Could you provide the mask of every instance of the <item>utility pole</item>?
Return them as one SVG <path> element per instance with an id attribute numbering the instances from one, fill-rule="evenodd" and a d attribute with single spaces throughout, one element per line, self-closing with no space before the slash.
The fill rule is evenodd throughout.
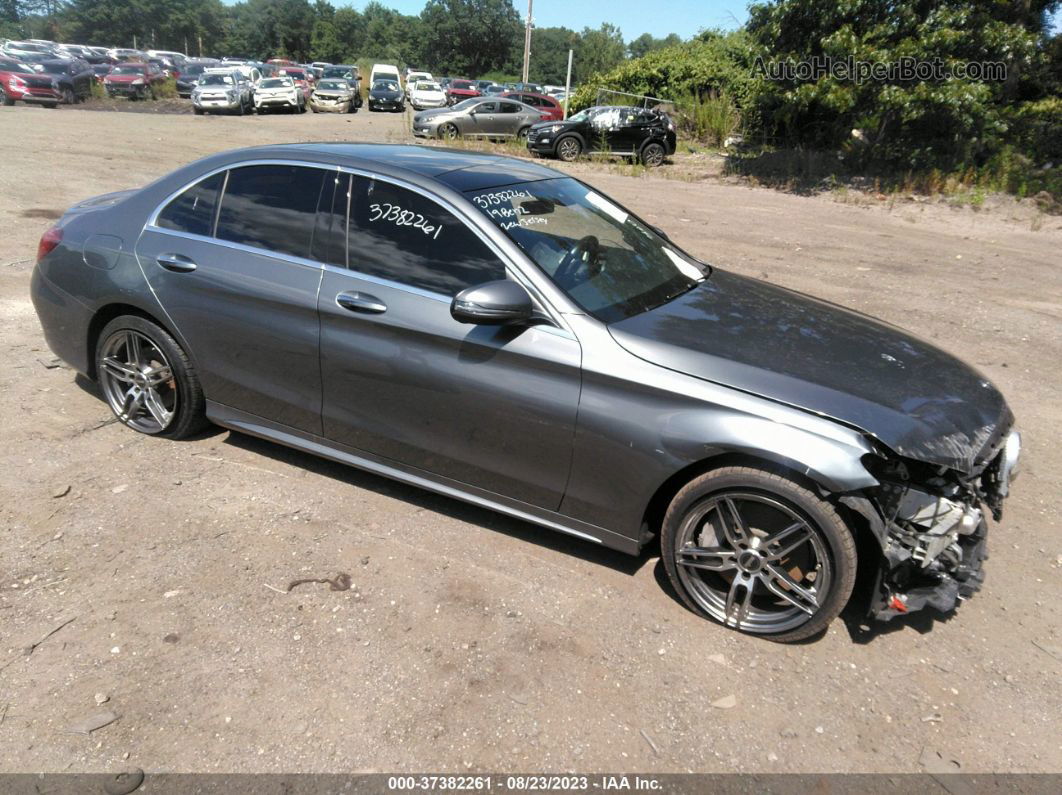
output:
<path id="1" fill-rule="evenodd" d="M 573 55 L 573 49 L 569 49 L 566 80 L 565 87 L 565 97 L 563 105 L 563 118 L 566 119 L 568 115 L 568 109 L 570 101 L 571 82 L 571 78 Z"/>
<path id="2" fill-rule="evenodd" d="M 529 66 L 532 26 L 532 6 L 533 0 L 528 0 L 528 8 L 525 29 L 525 40 L 523 64 L 522 78 L 522 82 L 527 83 L 529 80 Z"/>

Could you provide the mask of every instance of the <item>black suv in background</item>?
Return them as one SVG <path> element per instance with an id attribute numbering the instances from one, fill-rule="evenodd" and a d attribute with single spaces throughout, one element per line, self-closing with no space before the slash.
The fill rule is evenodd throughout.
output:
<path id="1" fill-rule="evenodd" d="M 626 106 L 596 106 L 583 110 L 564 121 L 543 122 L 532 126 L 527 139 L 527 146 L 532 153 L 572 161 L 585 152 L 593 151 L 637 158 L 645 165 L 653 167 L 661 165 L 666 157 L 674 153 L 676 144 L 675 124 L 663 111 Z"/>

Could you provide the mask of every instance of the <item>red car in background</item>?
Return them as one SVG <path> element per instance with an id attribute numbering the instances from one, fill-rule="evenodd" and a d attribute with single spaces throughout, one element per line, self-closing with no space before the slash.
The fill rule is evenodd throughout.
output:
<path id="1" fill-rule="evenodd" d="M 155 98 L 155 88 L 166 79 L 163 73 L 152 64 L 126 62 L 116 66 L 104 78 L 103 83 L 108 97 L 123 96 L 133 99 Z"/>
<path id="2" fill-rule="evenodd" d="M 307 104 L 313 91 L 314 77 L 301 67 L 284 65 L 276 69 L 276 76 L 286 76 L 291 77 L 302 93 Z"/>
<path id="3" fill-rule="evenodd" d="M 38 74 L 32 68 L 18 61 L 10 59 L 0 59 L 0 104 L 7 106 L 13 105 L 16 101 L 23 100 L 28 91 L 27 78 Z"/>
<path id="4" fill-rule="evenodd" d="M 446 88 L 446 92 L 449 104 L 455 104 L 469 98 L 481 96 L 482 92 L 478 88 L 477 84 L 473 81 L 464 79 L 453 79 Z"/>
<path id="5" fill-rule="evenodd" d="M 549 121 L 561 121 L 564 117 L 563 107 L 554 99 L 543 94 L 517 91 L 501 93 L 501 97 L 517 100 L 533 107 L 547 115 Z"/>

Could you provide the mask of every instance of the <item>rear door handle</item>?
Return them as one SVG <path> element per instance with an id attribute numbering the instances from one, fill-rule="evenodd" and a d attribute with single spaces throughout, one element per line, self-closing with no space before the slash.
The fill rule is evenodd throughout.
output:
<path id="1" fill-rule="evenodd" d="M 189 272 L 194 271 L 197 267 L 196 263 L 188 257 L 178 254 L 163 254 L 157 257 L 157 263 L 163 268 L 175 272 Z"/>
<path id="2" fill-rule="evenodd" d="M 370 314 L 380 314 L 385 312 L 387 308 L 385 304 L 376 297 L 370 294 L 358 292 L 343 292 L 336 296 L 336 304 L 349 311 Z"/>

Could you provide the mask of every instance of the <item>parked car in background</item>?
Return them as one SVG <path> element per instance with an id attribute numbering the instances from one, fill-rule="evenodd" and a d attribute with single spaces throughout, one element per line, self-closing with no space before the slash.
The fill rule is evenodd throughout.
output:
<path id="1" fill-rule="evenodd" d="M 513 84 L 510 90 L 515 92 L 540 94 L 545 93 L 542 86 L 539 84 L 518 82 Z"/>
<path id="2" fill-rule="evenodd" d="M 253 97 L 254 107 L 257 113 L 262 114 L 279 110 L 292 111 L 300 113 L 305 112 L 307 105 L 307 97 L 303 89 L 293 77 L 286 75 L 262 79 L 256 87 Z"/>
<path id="3" fill-rule="evenodd" d="M 368 108 L 370 112 L 381 111 L 403 111 L 405 103 L 404 94 L 397 81 L 387 80 L 378 80 L 372 84 L 368 97 Z"/>
<path id="4" fill-rule="evenodd" d="M 448 102 L 446 93 L 439 84 L 429 79 L 420 79 L 411 85 L 407 84 L 407 94 L 411 107 L 415 110 L 423 110 L 431 108 L 438 108 L 447 106 Z"/>
<path id="5" fill-rule="evenodd" d="M 184 62 L 190 60 L 188 56 L 183 53 L 175 51 L 157 50 L 151 49 L 146 51 L 146 55 L 152 58 L 166 59 L 179 69 Z"/>
<path id="6" fill-rule="evenodd" d="M 142 51 L 129 48 L 113 48 L 107 51 L 107 55 L 117 62 L 135 61 L 146 62 L 148 55 Z"/>
<path id="7" fill-rule="evenodd" d="M 603 152 L 637 159 L 648 167 L 660 166 L 667 156 L 674 153 L 676 142 L 675 124 L 664 112 L 628 106 L 596 106 L 584 110 L 561 122 L 552 121 L 534 125 L 527 139 L 528 150 L 534 153 L 571 162 L 585 152 Z"/>
<path id="8" fill-rule="evenodd" d="M 418 137 L 453 139 L 461 137 L 472 137 L 493 139 L 524 138 L 533 126 L 547 117 L 536 109 L 513 100 L 480 98 L 472 98 L 450 107 L 419 112 L 413 117 L 413 133 Z"/>
<path id="9" fill-rule="evenodd" d="M 214 59 L 196 59 L 186 62 L 179 76 L 176 80 L 176 89 L 180 97 L 185 98 L 190 97 L 202 74 L 209 68 L 215 68 L 220 63 Z"/>
<path id="10" fill-rule="evenodd" d="M 313 112 L 336 112 L 341 113 L 356 112 L 358 105 L 355 98 L 355 92 L 349 81 L 337 79 L 321 79 L 317 84 L 310 98 L 310 107 Z"/>
<path id="11" fill-rule="evenodd" d="M 192 93 L 193 112 L 197 115 L 219 111 L 234 112 L 241 115 L 254 109 L 253 88 L 251 82 L 236 68 L 218 67 L 207 70 L 200 78 Z"/>
<path id="12" fill-rule="evenodd" d="M 313 90 L 314 79 L 305 68 L 299 67 L 281 66 L 275 72 L 274 77 L 290 77 L 303 96 L 303 104 L 308 103 Z"/>
<path id="13" fill-rule="evenodd" d="M 486 94 L 488 89 L 493 86 L 498 84 L 494 81 L 481 79 L 479 80 L 473 81 L 478 89 L 482 94 Z"/>
<path id="14" fill-rule="evenodd" d="M 30 92 L 28 78 L 39 76 L 37 72 L 31 67 L 17 60 L 4 58 L 0 58 L 0 105 L 11 106 L 17 101 L 38 102 Z M 50 101 L 59 102 L 52 94 Z M 29 98 L 25 98 L 27 94 L 31 94 Z"/>
<path id="15" fill-rule="evenodd" d="M 95 76 L 88 62 L 80 58 L 46 60 L 40 64 L 40 76 L 50 76 L 61 94 L 63 104 L 71 104 L 90 97 Z"/>
<path id="16" fill-rule="evenodd" d="M 549 119 L 559 121 L 563 119 L 564 115 L 564 111 L 561 105 L 554 99 L 546 95 L 527 92 L 507 92 L 500 95 L 503 97 L 517 100 L 546 113 Z"/>
<path id="17" fill-rule="evenodd" d="M 455 104 L 466 99 L 482 96 L 475 82 L 465 79 L 454 79 L 446 89 L 449 104 Z"/>
<path id="18" fill-rule="evenodd" d="M 405 75 L 405 85 L 407 92 L 413 84 L 421 80 L 425 80 L 434 82 L 434 77 L 430 72 L 418 70 L 407 69 Z"/>
<path id="19" fill-rule="evenodd" d="M 322 79 L 342 79 L 352 83 L 352 86 L 361 79 L 359 69 L 356 65 L 343 64 L 339 65 L 332 64 L 324 67 L 322 73 Z"/>
<path id="20" fill-rule="evenodd" d="M 484 96 L 494 96 L 503 94 L 508 92 L 508 89 L 503 85 L 495 83 L 486 87 L 482 92 Z"/>
<path id="21" fill-rule="evenodd" d="M 448 89 L 449 86 L 454 78 L 447 76 L 445 76 L 437 79 L 437 81 L 444 90 Z"/>
<path id="22" fill-rule="evenodd" d="M 53 45 L 46 44 L 27 41 L 19 41 L 9 40 L 0 45 L 0 54 L 6 55 L 13 58 L 20 59 L 25 55 L 33 55 L 44 56 L 50 58 L 54 58 L 60 54 L 57 48 Z"/>
<path id="23" fill-rule="evenodd" d="M 155 88 L 166 79 L 163 74 L 153 64 L 133 62 L 126 62 L 116 65 L 104 79 L 104 86 L 106 93 L 109 97 L 125 97 L 131 99 L 155 99 Z"/>
<path id="24" fill-rule="evenodd" d="M 401 83 L 398 68 L 394 65 L 378 63 L 373 65 L 370 72 L 369 81 L 370 86 L 375 84 L 379 81 L 389 81 L 394 83 L 401 89 Z"/>
<path id="25" fill-rule="evenodd" d="M 271 58 L 266 61 L 265 64 L 279 67 L 288 66 L 296 66 L 297 64 L 292 60 L 285 58 Z"/>
<path id="26" fill-rule="evenodd" d="M 107 75 L 113 70 L 114 66 L 108 63 L 98 63 L 91 66 L 92 71 L 96 82 L 102 86 Z"/>

